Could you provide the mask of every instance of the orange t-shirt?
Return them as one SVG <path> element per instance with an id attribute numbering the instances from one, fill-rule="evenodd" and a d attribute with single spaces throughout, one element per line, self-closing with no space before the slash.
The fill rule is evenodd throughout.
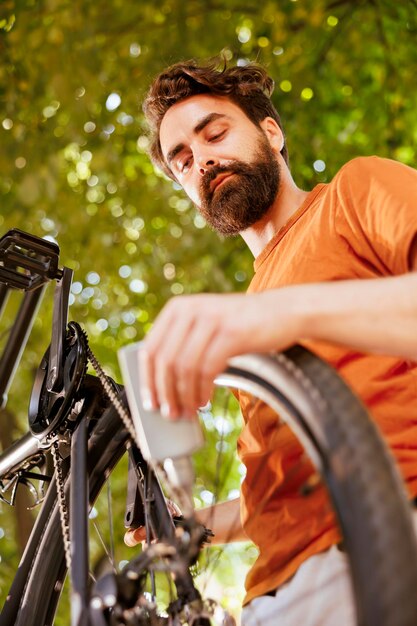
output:
<path id="1" fill-rule="evenodd" d="M 318 184 L 284 227 L 279 230 L 255 261 L 255 275 L 249 288 L 252 293 L 287 285 L 354 279 L 370 279 L 408 273 L 410 246 L 417 232 L 417 171 L 394 161 L 372 157 L 361 157 L 348 162 L 329 184 Z M 242 486 L 242 519 L 247 536 L 259 547 L 259 556 L 247 578 L 245 603 L 277 587 L 289 578 L 306 558 L 327 548 L 340 539 L 324 488 L 320 487 L 307 496 L 300 495 L 300 487 L 312 471 L 311 465 L 305 459 L 300 445 L 286 425 L 279 425 L 273 412 L 260 401 L 254 407 L 242 397 L 242 411 L 245 424 L 238 442 L 239 455 L 248 470 Z M 373 355 L 323 342 L 304 342 L 318 355 L 334 366 L 365 403 L 391 446 L 412 496 L 417 495 L 417 367 L 415 363 L 394 357 Z"/>

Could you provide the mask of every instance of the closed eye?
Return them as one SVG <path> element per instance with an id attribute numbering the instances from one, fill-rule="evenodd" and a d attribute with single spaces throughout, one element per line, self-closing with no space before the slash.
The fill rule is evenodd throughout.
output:
<path id="1" fill-rule="evenodd" d="M 179 172 L 184 173 L 186 173 L 190 167 L 192 162 L 192 160 L 191 156 L 187 156 L 180 160 L 177 165 Z"/>
<path id="2" fill-rule="evenodd" d="M 225 135 L 226 131 L 226 130 L 221 131 L 221 132 L 211 136 L 211 137 L 208 138 L 208 142 L 213 142 L 217 140 L 222 138 Z"/>

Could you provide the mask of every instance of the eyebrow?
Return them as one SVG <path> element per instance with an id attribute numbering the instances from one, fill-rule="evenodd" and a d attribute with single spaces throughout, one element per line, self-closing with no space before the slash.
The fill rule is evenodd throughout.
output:
<path id="1" fill-rule="evenodd" d="M 214 112 L 210 113 L 200 120 L 193 129 L 193 134 L 196 135 L 200 134 L 210 123 L 218 119 L 223 118 L 227 118 L 228 116 L 224 114 Z M 173 149 L 168 152 L 167 156 L 166 161 L 169 166 L 176 155 L 184 149 L 185 145 L 184 143 L 178 143 Z"/>

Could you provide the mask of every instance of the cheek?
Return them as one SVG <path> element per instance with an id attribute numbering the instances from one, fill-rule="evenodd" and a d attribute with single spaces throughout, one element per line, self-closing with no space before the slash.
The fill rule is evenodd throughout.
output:
<path id="1" fill-rule="evenodd" d="M 189 182 L 183 185 L 183 189 L 186 194 L 193 203 L 198 207 L 201 205 L 200 194 L 199 190 L 200 178 Z"/>

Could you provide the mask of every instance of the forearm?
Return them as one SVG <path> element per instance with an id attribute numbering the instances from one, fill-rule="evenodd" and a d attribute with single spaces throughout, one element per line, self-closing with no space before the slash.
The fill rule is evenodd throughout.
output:
<path id="1" fill-rule="evenodd" d="M 224 369 L 230 357 L 248 352 L 266 352 L 281 351 L 293 344 L 305 340 L 320 340 L 343 345 L 365 351 L 382 353 L 415 359 L 417 355 L 417 271 L 403 275 L 386 278 L 347 280 L 343 281 L 286 286 L 253 294 L 232 294 L 226 295 L 204 294 L 172 299 L 158 318 L 139 351 L 141 371 L 141 391 L 144 403 L 150 408 L 160 408 L 167 417 L 175 419 L 182 415 L 192 417 L 198 407 L 206 404 L 212 390 L 214 377 Z"/>
<path id="2" fill-rule="evenodd" d="M 322 340 L 354 347 L 361 350 L 417 358 L 417 272 L 400 276 L 369 280 L 354 280 L 283 288 L 281 296 L 288 300 L 297 320 L 297 342 L 304 339 Z"/>
<path id="3" fill-rule="evenodd" d="M 207 508 L 201 509 L 196 511 L 197 520 L 205 526 L 213 531 L 214 535 L 211 541 L 212 544 L 221 544 L 238 541 L 247 541 L 248 539 L 243 530 L 240 519 L 240 498 L 222 502 Z"/>

